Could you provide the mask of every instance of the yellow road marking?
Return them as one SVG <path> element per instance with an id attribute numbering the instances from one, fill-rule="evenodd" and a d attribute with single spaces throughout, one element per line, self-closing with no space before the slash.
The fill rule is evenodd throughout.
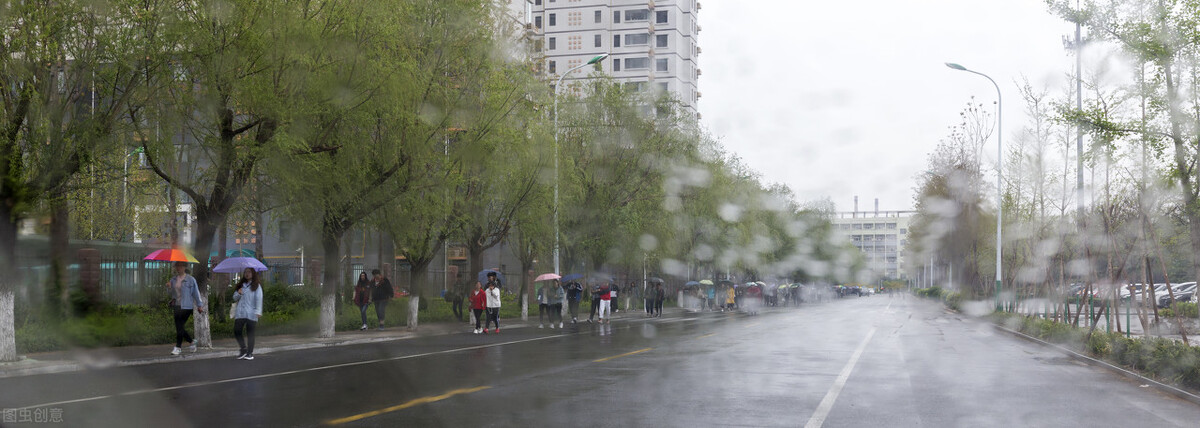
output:
<path id="1" fill-rule="evenodd" d="M 594 360 L 593 362 L 602 362 L 612 360 L 618 358 L 629 356 L 645 352 L 652 350 L 654 348 L 645 348 L 642 349 L 623 354 Z"/>
<path id="2" fill-rule="evenodd" d="M 324 423 L 327 425 L 338 425 L 380 415 L 413 407 L 418 405 L 431 403 L 443 400 L 451 397 L 457 395 L 473 393 L 491 388 L 490 386 L 481 386 L 479 387 L 469 388 L 453 390 L 441 395 L 418 398 L 399 405 L 338 419 L 329 420 Z"/>
<path id="3" fill-rule="evenodd" d="M 702 338 L 710 337 L 715 335 L 717 333 L 711 333 L 709 334 L 697 337 L 697 339 Z"/>

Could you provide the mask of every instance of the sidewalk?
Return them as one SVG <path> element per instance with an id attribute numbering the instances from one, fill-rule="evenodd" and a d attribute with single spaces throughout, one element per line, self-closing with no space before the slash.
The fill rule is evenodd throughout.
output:
<path id="1" fill-rule="evenodd" d="M 180 356 L 170 355 L 172 344 L 95 348 L 90 349 L 80 348 L 69 350 L 21 355 L 21 361 L 0 364 L 0 378 L 56 373 L 191 360 L 236 357 L 240 351 L 235 338 L 213 340 L 212 348 L 202 348 L 194 353 L 184 350 Z M 404 326 L 387 327 L 383 330 L 349 331 L 338 331 L 333 338 L 321 338 L 309 335 L 288 335 L 260 336 L 256 338 L 255 355 L 277 352 L 390 341 L 467 332 L 472 329 L 467 322 L 432 322 L 420 324 L 417 331 L 413 332 Z M 510 323 L 506 323 L 505 328 L 521 328 L 529 326 L 528 322 L 515 319 Z"/>
<path id="2" fill-rule="evenodd" d="M 22 355 L 20 361 L 0 364 L 0 378 L 80 371 L 85 370 L 206 359 L 237 357 L 239 348 L 234 338 L 214 340 L 211 348 L 202 348 L 193 354 L 185 350 L 180 356 L 169 355 L 173 344 L 148 345 L 68 350 Z M 421 323 L 416 333 L 403 326 L 389 327 L 383 330 L 351 331 L 339 331 L 331 338 L 321 338 L 309 335 L 288 335 L 260 336 L 256 338 L 255 349 L 256 354 L 391 341 L 421 337 L 470 332 L 473 326 L 465 322 L 439 322 Z M 505 329 L 537 327 L 536 307 L 532 309 L 528 320 L 523 321 L 518 318 L 505 321 Z M 643 320 L 644 311 L 622 311 L 613 317 L 617 320 Z M 686 312 L 678 308 L 664 308 L 665 316 L 674 317 Z M 584 319 L 580 319 L 580 325 L 588 325 Z"/>

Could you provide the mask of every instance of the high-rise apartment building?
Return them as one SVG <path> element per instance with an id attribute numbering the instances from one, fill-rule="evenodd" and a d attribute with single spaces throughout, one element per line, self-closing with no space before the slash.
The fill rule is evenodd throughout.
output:
<path id="1" fill-rule="evenodd" d="M 701 50 L 697 43 L 697 35 L 701 29 L 697 20 L 697 13 L 701 6 L 696 0 L 510 0 L 512 15 L 526 18 L 526 26 L 541 43 L 545 73 L 556 76 L 598 55 L 606 53 L 612 55 L 601 63 L 602 70 L 624 84 L 631 91 L 660 93 L 668 92 L 678 99 L 689 113 L 696 114 L 700 94 L 697 83 L 701 72 L 696 63 Z M 588 77 L 587 69 L 567 77 L 566 83 Z"/>

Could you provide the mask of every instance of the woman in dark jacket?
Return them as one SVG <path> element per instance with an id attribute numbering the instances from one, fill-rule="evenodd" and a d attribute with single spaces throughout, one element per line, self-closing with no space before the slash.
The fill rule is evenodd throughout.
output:
<path id="1" fill-rule="evenodd" d="M 382 276 L 379 269 L 374 269 L 372 272 L 374 279 L 372 286 L 373 289 L 371 298 L 375 305 L 378 322 L 378 328 L 383 330 L 384 322 L 386 315 L 386 309 L 388 301 L 394 296 L 394 290 L 388 279 Z"/>
<path id="2" fill-rule="evenodd" d="M 357 284 L 354 287 L 353 301 L 355 305 L 359 307 L 362 324 L 360 330 L 365 330 L 368 328 L 367 323 L 367 308 L 371 302 L 371 283 L 365 271 L 360 274 Z"/>

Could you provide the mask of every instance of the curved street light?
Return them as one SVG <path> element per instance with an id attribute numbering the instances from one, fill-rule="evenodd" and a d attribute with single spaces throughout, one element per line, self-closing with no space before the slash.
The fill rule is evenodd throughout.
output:
<path id="1" fill-rule="evenodd" d="M 1002 98 L 1000 89 L 994 80 L 989 75 L 968 69 L 960 64 L 947 62 L 946 66 L 952 69 L 971 73 L 982 76 L 990 81 L 996 90 L 997 94 L 997 181 L 996 185 L 997 199 L 996 249 L 995 256 L 996 260 L 995 281 L 996 311 L 1003 310 L 1000 300 L 1000 296 L 1002 284 L 1002 267 L 1001 263 L 1002 245 L 1002 164 L 1003 157 L 1002 150 Z"/>
<path id="2" fill-rule="evenodd" d="M 560 264 L 560 244 L 559 221 L 559 183 L 560 179 L 559 166 L 559 148 L 558 141 L 559 137 L 558 116 L 558 96 L 561 90 L 563 80 L 571 73 L 584 67 L 598 63 L 609 57 L 609 53 L 606 53 L 595 56 L 585 63 L 571 68 L 562 74 L 558 79 L 554 88 L 554 107 L 553 111 L 554 119 L 554 165 L 555 175 L 554 198 L 554 209 L 553 213 L 554 221 L 555 239 L 553 253 L 554 273 L 561 275 Z"/>

